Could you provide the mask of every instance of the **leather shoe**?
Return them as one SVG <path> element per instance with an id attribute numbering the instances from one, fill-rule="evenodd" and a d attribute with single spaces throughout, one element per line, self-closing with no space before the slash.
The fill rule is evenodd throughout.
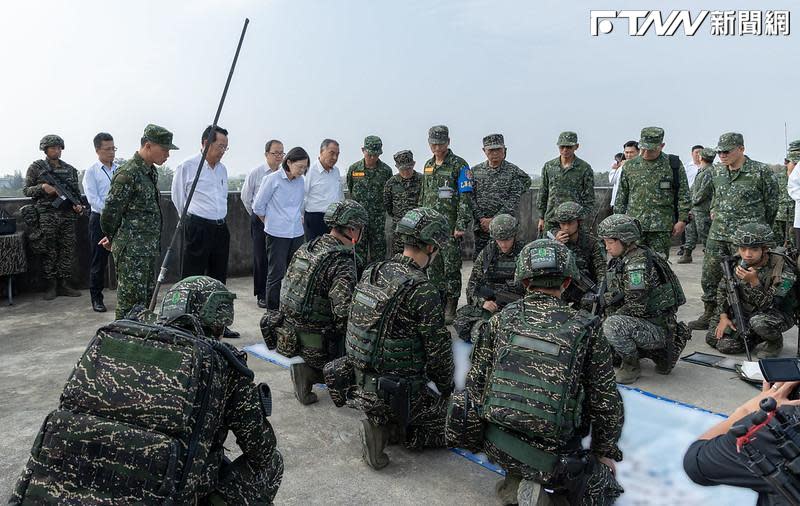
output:
<path id="1" fill-rule="evenodd" d="M 223 334 L 224 339 L 225 338 L 232 339 L 238 338 L 240 337 L 240 333 L 232 330 L 230 328 L 226 327 L 225 328 Z"/>
<path id="2" fill-rule="evenodd" d="M 92 309 L 96 312 L 102 313 L 107 311 L 107 309 L 102 300 L 92 300 Z"/>
<path id="3" fill-rule="evenodd" d="M 259 308 L 266 309 L 267 307 L 267 302 L 265 298 L 258 298 L 257 301 L 257 305 Z"/>

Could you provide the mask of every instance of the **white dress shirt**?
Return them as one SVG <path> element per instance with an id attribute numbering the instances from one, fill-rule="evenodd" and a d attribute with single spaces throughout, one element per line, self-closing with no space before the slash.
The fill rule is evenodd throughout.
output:
<path id="1" fill-rule="evenodd" d="M 800 167 L 796 167 L 789 176 L 787 186 L 788 193 L 795 202 L 795 214 L 793 226 L 795 228 L 800 228 Z"/>
<path id="2" fill-rule="evenodd" d="M 266 216 L 264 231 L 271 236 L 285 238 L 295 238 L 304 235 L 302 220 L 303 205 L 305 190 L 305 184 L 302 176 L 290 180 L 285 170 L 280 169 L 265 176 L 253 202 L 252 208 L 256 216 Z"/>
<path id="3" fill-rule="evenodd" d="M 212 169 L 206 160 L 188 209 L 188 213 L 205 219 L 216 220 L 224 219 L 227 213 L 228 180 L 226 167 L 220 162 Z M 198 153 L 197 155 L 182 162 L 176 167 L 171 188 L 171 198 L 179 214 L 181 213 L 196 173 L 202 153 Z"/>
<path id="4" fill-rule="evenodd" d="M 685 170 L 688 181 L 688 185 L 690 190 L 697 175 L 699 171 L 699 167 L 692 162 L 690 162 L 685 166 Z"/>
<path id="5" fill-rule="evenodd" d="M 117 163 L 113 162 L 110 168 L 106 166 L 98 160 L 85 171 L 82 182 L 84 191 L 93 213 L 102 213 L 113 175 L 118 167 Z"/>
<path id="6" fill-rule="evenodd" d="M 304 207 L 306 212 L 325 212 L 330 204 L 344 200 L 344 195 L 342 186 L 341 175 L 338 167 L 334 166 L 330 171 L 326 171 L 317 159 L 309 168 L 305 176 L 305 203 Z"/>
<path id="7" fill-rule="evenodd" d="M 255 195 L 256 195 L 265 176 L 273 172 L 274 172 L 267 164 L 263 164 L 250 171 L 241 188 L 241 192 L 240 194 L 241 200 L 248 214 L 252 215 L 252 207 Z"/>
<path id="8" fill-rule="evenodd" d="M 621 178 L 622 172 L 625 164 L 615 170 L 611 170 L 609 174 L 609 183 L 613 186 L 610 204 L 613 208 L 615 202 Z"/>

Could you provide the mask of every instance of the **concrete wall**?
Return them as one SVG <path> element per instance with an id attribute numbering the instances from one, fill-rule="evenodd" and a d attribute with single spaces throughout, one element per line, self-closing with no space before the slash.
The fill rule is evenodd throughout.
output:
<path id="1" fill-rule="evenodd" d="M 249 217 L 241 204 L 239 192 L 230 192 L 228 198 L 228 222 L 231 238 L 229 262 L 229 277 L 250 275 L 252 271 L 252 245 L 250 236 Z M 77 243 L 77 252 L 73 267 L 73 282 L 77 287 L 88 288 L 89 246 L 87 236 L 88 218 L 80 217 L 76 225 Z M 521 237 L 526 242 L 533 239 L 539 215 L 535 207 L 537 188 L 523 195 L 520 205 Z M 168 192 L 162 192 L 160 201 L 164 222 L 161 241 L 162 248 L 160 261 L 165 254 L 177 222 L 177 213 L 172 203 Z M 41 288 L 40 266 L 37 258 L 28 254 L 28 272 L 17 276 L 15 283 L 17 292 L 37 290 Z M 610 213 L 609 207 L 611 188 L 600 187 L 595 189 L 597 206 L 600 210 L 597 224 Z M 176 241 L 169 272 L 168 281 L 176 281 L 180 272 L 180 253 L 182 249 L 182 239 L 179 235 Z M 17 215 L 19 208 L 31 201 L 27 198 L 0 198 L 0 207 L 13 215 Z M 464 258 L 471 258 L 473 246 L 472 234 L 468 231 L 462 243 Z M 108 282 L 109 286 L 114 286 L 113 271 L 112 267 Z M 17 223 L 18 229 L 25 229 L 18 217 Z M 390 235 L 387 226 L 387 242 Z"/>

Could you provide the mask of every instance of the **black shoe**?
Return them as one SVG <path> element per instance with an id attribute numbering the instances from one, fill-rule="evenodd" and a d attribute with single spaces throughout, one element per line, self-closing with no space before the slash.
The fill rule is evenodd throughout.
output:
<path id="1" fill-rule="evenodd" d="M 240 337 L 240 333 L 232 330 L 230 328 L 226 327 L 225 328 L 223 333 L 223 337 L 226 338 L 231 339 L 235 339 Z"/>
<path id="2" fill-rule="evenodd" d="M 259 297 L 257 300 L 257 305 L 259 308 L 266 309 L 267 307 L 267 302 L 265 298 Z"/>
<path id="3" fill-rule="evenodd" d="M 92 309 L 96 312 L 102 313 L 107 311 L 107 309 L 102 300 L 96 299 L 92 301 Z"/>

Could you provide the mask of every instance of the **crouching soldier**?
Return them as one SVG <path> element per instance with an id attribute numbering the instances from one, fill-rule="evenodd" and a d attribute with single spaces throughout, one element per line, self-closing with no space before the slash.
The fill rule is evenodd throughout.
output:
<path id="1" fill-rule="evenodd" d="M 500 214 L 491 220 L 489 230 L 492 241 L 488 243 L 478 255 L 473 265 L 467 287 L 467 298 L 468 304 L 459 308 L 453 324 L 460 338 L 470 343 L 474 334 L 480 331 L 485 321 L 508 304 L 521 298 L 524 293 L 522 287 L 514 282 L 514 271 L 517 257 L 524 244 L 516 239 L 518 224 L 516 218 L 507 214 Z"/>
<path id="2" fill-rule="evenodd" d="M 346 402 L 350 407 L 364 411 L 366 415 L 359 428 L 364 461 L 372 468 L 380 469 L 388 465 L 389 459 L 384 450 L 387 444 L 404 443 L 406 447 L 413 449 L 445 446 L 444 427 L 447 403 L 453 388 L 453 365 L 451 336 L 444 323 L 443 304 L 439 291 L 429 280 L 425 272 L 450 236 L 448 221 L 433 209 L 423 207 L 411 210 L 398 222 L 395 233 L 402 236 L 404 251 L 387 261 L 374 263 L 365 270 L 354 292 L 347 325 L 346 356 L 325 365 L 325 378 L 333 400 L 340 407 Z M 436 391 L 429 386 L 431 381 Z"/>
<path id="3" fill-rule="evenodd" d="M 573 255 L 563 244 L 549 239 L 539 239 L 525 246 L 517 259 L 515 279 L 527 289 L 524 298 L 509 305 L 489 321 L 487 332 L 475 344 L 465 390 L 454 395 L 447 423 L 447 445 L 465 447 L 472 451 L 483 451 L 507 472 L 506 478 L 498 483 L 496 490 L 503 504 L 567 504 L 572 505 L 611 504 L 623 491 L 614 478 L 615 462 L 623 458 L 618 445 L 624 418 L 622 401 L 614 381 L 611 350 L 599 331 L 599 319 L 587 312 L 574 310 L 561 298 L 576 272 Z M 588 449 L 582 448 L 582 439 L 591 433 L 591 443 Z"/>
<path id="4" fill-rule="evenodd" d="M 758 223 L 747 223 L 739 227 L 733 237 L 733 242 L 737 248 L 737 255 L 722 260 L 728 264 L 722 271 L 726 273 L 719 285 L 717 295 L 717 315 L 712 321 L 706 340 L 709 345 L 726 354 L 741 353 L 745 351 L 744 338 L 752 346 L 758 343 L 756 350 L 758 359 L 777 357 L 783 346 L 783 333 L 793 326 L 795 309 L 797 305 L 795 290 L 796 277 L 794 263 L 784 255 L 769 249 L 773 244 L 773 232 L 768 226 Z M 728 291 L 728 282 L 732 282 L 732 289 L 736 290 L 747 329 L 738 329 L 734 320 L 734 314 Z M 726 279 L 727 273 L 731 273 L 731 280 Z"/>

